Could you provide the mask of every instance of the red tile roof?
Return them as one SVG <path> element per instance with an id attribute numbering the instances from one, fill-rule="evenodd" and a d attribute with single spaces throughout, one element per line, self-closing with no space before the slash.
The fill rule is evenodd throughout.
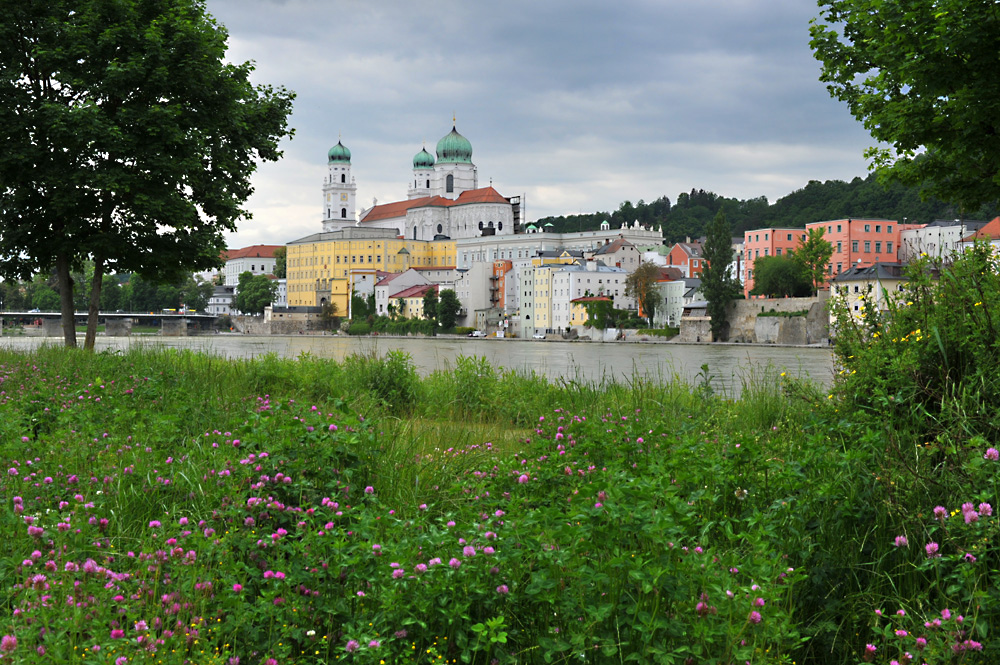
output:
<path id="1" fill-rule="evenodd" d="M 431 284 L 429 285 L 418 285 L 410 287 L 390 297 L 398 298 L 421 297 L 425 295 L 427 291 L 438 288 L 436 284 Z"/>
<path id="2" fill-rule="evenodd" d="M 285 246 L 281 245 L 253 245 L 239 249 L 227 249 L 223 254 L 223 259 L 227 261 L 242 258 L 274 258 L 274 251 Z"/>
<path id="3" fill-rule="evenodd" d="M 492 187 L 463 191 L 455 201 L 441 196 L 430 196 L 378 205 L 370 209 L 361 218 L 361 222 L 367 222 L 400 217 L 404 217 L 409 209 L 424 207 L 450 207 L 454 205 L 461 205 L 477 203 L 507 203 L 509 202 Z"/>
<path id="4" fill-rule="evenodd" d="M 595 302 L 607 301 L 610 302 L 611 300 L 610 298 L 603 296 L 594 296 L 592 297 L 582 297 L 576 298 L 571 300 L 572 303 Z"/>
<path id="5" fill-rule="evenodd" d="M 502 196 L 492 187 L 488 187 L 466 191 L 461 193 L 455 203 L 457 205 L 473 203 L 508 203 L 507 199 Z"/>
<path id="6" fill-rule="evenodd" d="M 985 240 L 1000 239 L 1000 216 L 998 216 L 982 227 L 974 233 L 963 239 L 964 242 L 979 240 Z"/>

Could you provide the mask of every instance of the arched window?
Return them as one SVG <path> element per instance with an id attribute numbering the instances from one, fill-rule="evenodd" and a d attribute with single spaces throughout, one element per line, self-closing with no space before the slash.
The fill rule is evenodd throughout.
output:
<path id="1" fill-rule="evenodd" d="M 440 234 L 442 233 L 443 229 L 442 225 L 438 223 L 437 228 L 437 233 Z"/>
<path id="2" fill-rule="evenodd" d="M 478 228 L 481 230 L 483 229 L 484 225 L 482 221 L 481 220 L 478 224 Z"/>
<path id="3" fill-rule="evenodd" d="M 342 208 L 341 213 L 341 217 L 345 219 L 346 219 L 346 212 L 347 212 L 346 208 Z"/>
<path id="4" fill-rule="evenodd" d="M 502 231 L 503 225 L 502 226 L 502 221 L 500 222 L 498 222 L 497 228 Z"/>
<path id="5" fill-rule="evenodd" d="M 341 183 L 346 183 L 346 174 L 342 173 L 341 176 Z"/>
<path id="6" fill-rule="evenodd" d="M 488 223 L 488 227 L 493 229 L 494 225 L 493 221 L 489 221 Z"/>
<path id="7" fill-rule="evenodd" d="M 415 226 L 414 225 L 412 234 L 413 236 L 413 240 L 416 240 L 417 238 L 417 227 Z"/>
<path id="8" fill-rule="evenodd" d="M 446 193 L 453 193 L 454 189 L 454 176 L 451 174 L 449 174 L 446 179 Z"/>
<path id="9" fill-rule="evenodd" d="M 428 178 L 426 181 L 426 188 L 430 189 L 430 181 Z"/>

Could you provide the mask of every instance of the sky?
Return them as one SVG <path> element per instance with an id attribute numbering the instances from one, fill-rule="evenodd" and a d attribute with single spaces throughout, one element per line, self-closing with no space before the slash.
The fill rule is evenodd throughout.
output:
<path id="1" fill-rule="evenodd" d="M 254 83 L 288 87 L 297 94 L 290 122 L 295 131 L 280 161 L 260 165 L 252 180 L 256 191 L 246 205 L 252 216 L 226 237 L 230 247 L 285 243 L 321 230 L 321 190 L 328 150 L 340 140 L 351 152 L 359 208 L 405 199 L 414 155 L 425 145 L 430 153 L 456 120 L 458 131 L 471 141 L 480 187 L 492 184 L 503 196 L 523 196 L 525 219 L 616 210 L 621 202 L 670 198 L 694 188 L 743 199 L 765 195 L 772 202 L 814 180 L 849 179 L 868 174 L 863 151 L 874 142 L 843 104 L 829 96 L 809 47 L 809 22 L 820 10 L 812 0 L 492 0 L 207 0 L 208 11 L 229 30 L 229 60 L 255 62 Z"/>

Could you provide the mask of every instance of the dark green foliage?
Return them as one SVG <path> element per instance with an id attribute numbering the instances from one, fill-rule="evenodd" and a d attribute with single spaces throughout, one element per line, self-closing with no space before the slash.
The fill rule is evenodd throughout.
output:
<path id="1" fill-rule="evenodd" d="M 800 262 L 789 256 L 766 256 L 755 259 L 753 269 L 754 288 L 749 292 L 753 295 L 762 295 L 770 297 L 802 297 L 809 296 L 812 292 L 812 283 L 806 268 Z"/>
<path id="2" fill-rule="evenodd" d="M 0 153 L 0 270 L 7 278 L 56 269 L 66 346 L 75 346 L 73 290 L 77 287 L 69 273 L 91 260 L 86 347 L 92 349 L 105 273 L 138 272 L 150 280 L 175 283 L 191 270 L 218 266 L 226 232 L 232 232 L 252 191 L 250 177 L 260 160 L 277 161 L 279 141 L 290 134 L 286 123 L 293 95 L 285 90 L 251 84 L 252 63 L 230 64 L 226 58 L 226 31 L 210 17 L 202 0 L 53 0 L 45 2 L 0 1 L 0 140 L 6 148 Z"/>
<path id="3" fill-rule="evenodd" d="M 870 148 L 866 156 L 872 158 L 882 181 L 921 187 L 922 193 L 951 201 L 969 212 L 984 204 L 995 202 L 1000 194 L 1000 134 L 997 130 L 997 106 L 1000 102 L 1000 86 L 996 85 L 997 45 L 1000 40 L 1000 20 L 995 3 L 942 0 L 915 2 L 911 0 L 822 0 L 820 17 L 812 22 L 810 45 L 823 65 L 820 79 L 828 84 L 831 95 L 842 101 L 878 142 L 889 147 Z"/>
<path id="4" fill-rule="evenodd" d="M 714 341 L 725 341 L 728 336 L 728 309 L 733 300 L 738 296 L 740 289 L 738 276 L 732 274 L 733 248 L 730 228 L 725 212 L 721 209 L 708 227 L 703 255 L 707 266 L 703 269 L 701 290 L 708 303 L 707 312 L 711 319 L 711 328 Z"/>
<path id="5" fill-rule="evenodd" d="M 278 247 L 274 252 L 275 263 L 274 272 L 275 277 L 281 279 L 285 279 L 287 275 L 287 247 Z"/>
<path id="6" fill-rule="evenodd" d="M 437 287 L 428 289 L 423 298 L 423 314 L 425 319 L 432 320 L 437 320 L 438 312 L 438 296 Z"/>
<path id="7" fill-rule="evenodd" d="M 457 315 L 461 308 L 461 304 L 454 289 L 444 289 L 440 294 L 436 309 L 437 309 L 437 317 L 440 327 L 446 330 L 450 330 L 454 327 Z"/>
<path id="8" fill-rule="evenodd" d="M 277 295 L 277 282 L 264 275 L 255 275 L 247 271 L 240 274 L 234 301 L 234 306 L 236 310 L 244 314 L 261 315 L 266 307 L 272 303 Z"/>

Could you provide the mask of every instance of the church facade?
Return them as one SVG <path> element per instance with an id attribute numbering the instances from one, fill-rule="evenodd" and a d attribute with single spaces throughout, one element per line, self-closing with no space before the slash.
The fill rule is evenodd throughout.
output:
<path id="1" fill-rule="evenodd" d="M 479 188 L 477 168 L 472 161 L 472 144 L 454 128 L 436 144 L 436 157 L 423 148 L 412 159 L 412 178 L 407 190 L 407 199 L 390 203 L 373 205 L 356 216 L 356 183 L 351 173 L 351 152 L 340 142 L 328 151 L 328 172 L 323 184 L 323 232 L 331 232 L 350 227 L 387 229 L 408 240 L 460 239 L 494 235 L 514 235 L 519 219 L 519 198 L 505 198 L 491 186 Z"/>

